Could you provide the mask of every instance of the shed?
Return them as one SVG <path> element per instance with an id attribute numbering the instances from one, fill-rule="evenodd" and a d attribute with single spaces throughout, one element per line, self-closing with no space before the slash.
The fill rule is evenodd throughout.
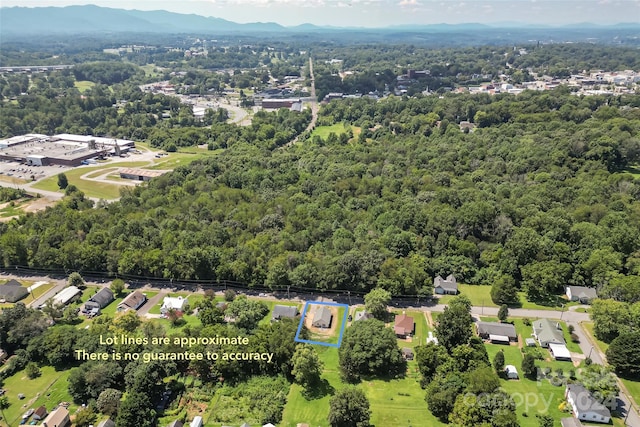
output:
<path id="1" fill-rule="evenodd" d="M 517 370 L 515 366 L 513 365 L 506 365 L 504 369 L 504 371 L 508 379 L 519 379 L 519 375 Z"/>
<path id="2" fill-rule="evenodd" d="M 17 281 L 12 279 L 6 283 L 0 286 L 0 299 L 3 299 L 7 302 L 13 303 L 18 301 L 24 298 L 28 295 L 28 291 L 26 287 L 22 286 L 22 284 Z"/>
<path id="3" fill-rule="evenodd" d="M 320 328 L 330 328 L 332 321 L 332 316 L 331 312 L 328 307 L 319 307 L 315 312 L 312 323 L 312 326 Z"/>
<path id="4" fill-rule="evenodd" d="M 355 314 L 354 321 L 366 320 L 374 317 L 373 316 L 372 314 L 365 311 L 366 310 L 360 310 L 362 311 L 357 311 Z"/>
<path id="5" fill-rule="evenodd" d="M 533 347 L 537 346 L 536 345 L 536 342 L 534 338 L 526 338 L 525 340 L 526 346 Z"/>
<path id="6" fill-rule="evenodd" d="M 167 426 L 169 427 L 183 427 L 183 422 L 179 420 L 176 420 L 174 421 Z"/>
<path id="7" fill-rule="evenodd" d="M 401 350 L 403 358 L 408 361 L 414 359 L 414 353 L 412 349 L 410 348 L 405 347 Z"/>
<path id="8" fill-rule="evenodd" d="M 549 343 L 548 347 L 551 354 L 556 360 L 560 360 L 571 361 L 571 353 L 567 348 L 565 344 L 559 344 Z"/>
<path id="9" fill-rule="evenodd" d="M 202 427 L 203 425 L 203 420 L 201 416 L 195 416 L 193 420 L 190 424 L 190 427 Z"/>
<path id="10" fill-rule="evenodd" d="M 37 420 L 41 420 L 46 417 L 48 413 L 45 406 L 41 406 L 37 408 L 36 408 L 32 416 L 33 419 L 37 421 Z"/>
<path id="11" fill-rule="evenodd" d="M 438 345 L 438 338 L 433 335 L 433 332 L 429 331 L 428 334 L 426 341 L 427 344 L 432 343 L 435 345 Z"/>
<path id="12" fill-rule="evenodd" d="M 114 427 L 116 426 L 114 421 L 109 418 L 99 423 L 97 427 Z"/>

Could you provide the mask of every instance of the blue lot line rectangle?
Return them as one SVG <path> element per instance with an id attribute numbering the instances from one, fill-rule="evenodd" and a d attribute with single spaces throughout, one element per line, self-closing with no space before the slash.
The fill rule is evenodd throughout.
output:
<path id="1" fill-rule="evenodd" d="M 294 340 L 298 342 L 319 345 L 339 348 L 342 340 L 345 327 L 346 326 L 349 307 L 347 304 L 334 303 L 330 302 L 323 302 L 307 301 L 305 304 L 296 334 Z M 344 307 L 345 308 L 337 344 L 319 341 L 307 340 L 299 338 L 300 332 L 304 323 L 304 319 L 308 312 L 308 308 L 310 304 L 317 305 L 324 305 L 331 306 Z"/>

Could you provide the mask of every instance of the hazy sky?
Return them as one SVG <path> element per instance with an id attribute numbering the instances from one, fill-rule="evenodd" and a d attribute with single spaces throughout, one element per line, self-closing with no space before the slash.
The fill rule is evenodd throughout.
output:
<path id="1" fill-rule="evenodd" d="M 214 16 L 238 22 L 275 22 L 285 25 L 296 25 L 304 23 L 323 25 L 374 27 L 403 24 L 457 23 L 476 22 L 484 23 L 517 22 L 549 24 L 553 25 L 586 22 L 609 24 L 623 22 L 640 22 L 640 0 L 436 0 L 218 0 L 6 0 L 0 0 L 0 6 L 64 6 L 90 3 L 107 7 L 144 10 L 156 10 L 160 9 L 181 13 L 192 13 L 207 16 Z"/>

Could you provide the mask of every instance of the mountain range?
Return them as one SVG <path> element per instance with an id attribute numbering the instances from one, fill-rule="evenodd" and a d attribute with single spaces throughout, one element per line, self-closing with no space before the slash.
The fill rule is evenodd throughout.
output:
<path id="1" fill-rule="evenodd" d="M 128 10 L 102 7 L 91 5 L 60 7 L 0 7 L 0 33 L 7 35 L 102 33 L 134 32 L 139 33 L 196 33 L 211 34 L 220 33 L 309 32 L 348 31 L 395 31 L 412 32 L 423 31 L 436 33 L 443 32 L 477 31 L 494 28 L 542 28 L 542 26 L 534 26 L 515 23 L 504 23 L 496 25 L 489 25 L 473 23 L 463 24 L 408 25 L 391 26 L 375 30 L 370 28 L 355 28 L 321 27 L 311 24 L 304 24 L 293 27 L 285 27 L 274 22 L 241 24 L 219 18 L 202 16 L 193 14 L 181 14 L 161 10 L 151 11 Z M 569 26 L 563 28 L 629 28 L 640 29 L 640 24 L 618 24 L 614 26 L 606 27 L 588 23 Z"/>

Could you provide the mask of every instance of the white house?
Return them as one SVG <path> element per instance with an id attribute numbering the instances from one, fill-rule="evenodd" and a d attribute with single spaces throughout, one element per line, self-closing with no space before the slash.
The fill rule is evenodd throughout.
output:
<path id="1" fill-rule="evenodd" d="M 519 375 L 517 370 L 515 366 L 511 365 L 506 365 L 504 369 L 504 371 L 508 379 L 519 379 Z"/>
<path id="2" fill-rule="evenodd" d="M 567 401 L 571 407 L 576 418 L 583 421 L 594 422 L 608 424 L 611 419 L 611 414 L 609 409 L 601 403 L 596 400 L 588 390 L 581 385 L 577 384 L 568 384 L 566 389 L 565 396 Z"/>
<path id="3" fill-rule="evenodd" d="M 187 302 L 187 299 L 181 296 L 176 297 L 164 297 L 163 304 L 160 310 L 162 314 L 165 314 L 171 310 L 179 311 L 183 311 L 185 306 Z"/>

